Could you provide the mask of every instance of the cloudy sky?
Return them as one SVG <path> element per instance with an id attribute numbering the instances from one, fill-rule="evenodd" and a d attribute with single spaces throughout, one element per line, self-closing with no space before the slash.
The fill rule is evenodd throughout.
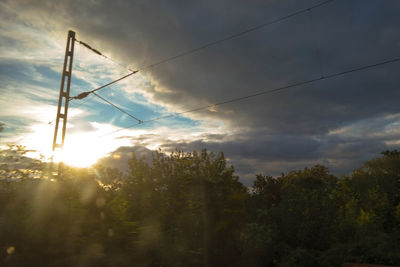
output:
<path id="1" fill-rule="evenodd" d="M 249 183 L 256 173 L 275 175 L 319 163 L 325 165 L 335 174 L 346 174 L 362 162 L 377 156 L 383 150 L 400 148 L 400 63 L 396 62 L 285 90 L 195 112 L 183 114 L 125 129 L 137 122 L 91 94 L 87 99 L 71 101 L 65 147 L 66 161 L 74 165 L 82 166 L 90 164 L 114 151 L 113 158 L 125 159 L 133 150 L 144 154 L 156 148 L 166 152 L 177 150 L 191 151 L 205 148 L 216 152 L 223 151 L 245 183 Z M 225 0 L 183 1 L 144 0 L 140 1 L 36 1 L 10 0 L 0 2 L 0 121 L 4 124 L 0 139 L 0 144 L 19 143 L 48 156 L 52 143 L 55 119 L 66 39 L 68 30 L 75 30 L 77 39 L 87 43 L 115 61 L 106 60 L 76 42 L 72 75 L 71 96 L 90 90 L 130 73 L 125 67 L 137 69 L 203 45 L 311 7 L 324 1 L 310 0 L 275 0 L 229 1 Z M 400 57 L 400 0 L 336 0 L 249 33 L 142 71 L 98 93 L 143 121 L 216 103 Z"/>

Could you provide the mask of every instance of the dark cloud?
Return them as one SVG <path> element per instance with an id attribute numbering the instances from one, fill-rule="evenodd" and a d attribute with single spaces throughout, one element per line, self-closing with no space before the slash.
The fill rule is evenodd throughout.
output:
<path id="1" fill-rule="evenodd" d="M 242 136 L 234 136 L 238 139 L 229 141 L 219 142 L 212 141 L 206 142 L 199 140 L 187 143 L 185 142 L 181 142 L 165 141 L 161 148 L 170 151 L 176 149 L 187 151 L 190 150 L 199 150 L 207 148 L 213 151 L 224 152 L 230 157 L 238 155 L 243 158 L 265 160 L 280 160 L 284 159 L 289 161 L 294 160 L 313 158 L 317 158 L 318 154 L 315 152 L 320 144 L 318 141 L 306 136 L 292 136 L 286 135 L 282 136 L 272 135 L 264 135 L 261 133 L 247 133 L 245 138 Z"/>
<path id="2" fill-rule="evenodd" d="M 170 89 L 166 92 L 157 92 L 154 96 L 158 101 L 178 106 L 183 102 L 194 107 L 281 86 L 293 82 L 304 80 L 397 56 L 400 41 L 398 12 L 400 7 L 397 1 L 385 1 L 384 5 L 375 1 L 352 2 L 337 1 L 253 33 L 146 71 L 159 86 Z M 115 1 L 111 4 L 105 1 L 79 3 L 74 1 L 67 1 L 61 5 L 49 1 L 39 8 L 27 4 L 31 16 L 42 14 L 62 27 L 71 26 L 76 29 L 81 39 L 88 40 L 95 46 L 110 52 L 126 62 L 139 66 L 151 63 L 261 22 L 267 21 L 313 4 L 317 1 L 302 1 L 301 5 L 290 1 L 240 2 L 212 1 L 192 2 L 137 1 L 133 2 Z M 251 127 L 266 126 L 272 131 L 290 133 L 324 133 L 343 124 L 368 117 L 377 113 L 400 112 L 395 100 L 400 96 L 394 85 L 397 81 L 394 65 L 298 88 L 272 96 L 265 96 L 218 108 L 222 112 L 230 109 L 231 113 L 205 111 L 199 114 L 225 120 L 236 125 L 247 125 Z"/>
<path id="3" fill-rule="evenodd" d="M 154 86 L 144 89 L 157 101 L 178 110 L 184 105 L 188 109 L 331 74 L 399 56 L 400 40 L 400 2 L 395 0 L 379 1 L 375 0 L 337 1 L 263 29 L 199 52 L 144 71 Z M 208 110 L 192 114 L 193 118 L 221 121 L 236 131 L 232 136 L 214 135 L 202 135 L 196 141 L 186 142 L 163 140 L 161 147 L 167 150 L 177 149 L 189 150 L 205 148 L 216 151 L 223 151 L 245 173 L 258 171 L 262 168 L 268 168 L 273 172 L 284 166 L 294 167 L 319 162 L 325 162 L 337 171 L 347 171 L 356 164 L 392 146 L 387 142 L 398 140 L 399 133 L 386 134 L 387 128 L 394 121 L 387 121 L 387 116 L 400 113 L 398 63 L 389 65 L 290 89 L 284 91 L 218 107 L 215 112 Z M 267 22 L 297 10 L 314 5 L 319 1 L 174 1 L 64 1 L 60 3 L 52 1 L 42 1 L 40 5 L 27 1 L 8 1 L 9 5 L 19 10 L 18 19 L 27 20 L 39 27 L 51 25 L 59 36 L 70 27 L 76 30 L 79 38 L 119 60 L 139 67 L 248 28 L 257 24 Z M 331 133 L 344 127 L 348 127 L 351 134 Z M 139 141 L 143 144 L 157 136 L 141 136 Z"/>
<path id="4" fill-rule="evenodd" d="M 145 145 L 155 142 L 161 143 L 160 147 L 162 151 L 167 153 L 178 150 L 188 152 L 205 149 L 216 153 L 224 152 L 229 163 L 234 165 L 237 173 L 244 184 L 250 186 L 256 174 L 259 173 L 276 176 L 283 172 L 310 167 L 316 164 L 322 164 L 328 167 L 334 174 L 339 175 L 347 174 L 367 161 L 379 156 L 380 152 L 390 149 L 400 149 L 400 129 L 397 125 L 399 115 L 383 117 L 375 117 L 343 128 L 336 132 L 332 132 L 326 135 L 315 136 L 303 135 L 286 135 L 266 134 L 267 130 L 257 130 L 226 136 L 210 134 L 204 134 L 194 141 L 174 141 L 155 134 L 143 135 L 139 138 L 132 138 L 133 142 Z M 127 163 L 133 152 L 139 157 L 143 156 L 149 160 L 152 152 L 140 144 L 133 147 L 121 147 L 100 162 L 107 166 L 117 167 L 123 170 L 127 169 Z M 391 146 L 386 142 L 398 142 Z"/>
<path id="5" fill-rule="evenodd" d="M 379 133 L 381 126 L 390 124 L 395 118 L 391 117 L 386 120 L 382 118 L 371 120 L 365 125 L 360 122 L 361 129 L 353 126 L 342 133 L 333 133 L 321 136 L 295 135 L 266 135 L 261 131 L 248 132 L 244 135 L 233 136 L 230 141 L 219 142 L 198 140 L 191 142 L 175 142 L 166 140 L 161 147 L 167 151 L 179 150 L 188 151 L 207 149 L 216 152 L 222 151 L 235 166 L 240 176 L 245 180 L 249 177 L 254 178 L 254 173 L 263 173 L 271 175 L 278 175 L 282 172 L 286 172 L 296 169 L 301 169 L 306 166 L 310 167 L 316 164 L 322 164 L 326 166 L 334 173 L 338 175 L 346 174 L 358 167 L 364 162 L 379 156 L 380 152 L 390 149 L 400 148 L 400 142 L 395 145 L 388 145 L 387 142 L 400 140 L 400 129 Z M 364 134 L 360 135 L 359 131 L 363 130 Z"/>
<path id="6" fill-rule="evenodd" d="M 128 162 L 134 155 L 139 159 L 144 158 L 151 164 L 152 155 L 153 151 L 150 150 L 143 146 L 135 146 L 133 147 L 120 147 L 114 151 L 109 154 L 108 156 L 103 158 L 98 161 L 98 164 L 110 168 L 117 168 L 122 171 L 127 171 L 129 167 Z"/>

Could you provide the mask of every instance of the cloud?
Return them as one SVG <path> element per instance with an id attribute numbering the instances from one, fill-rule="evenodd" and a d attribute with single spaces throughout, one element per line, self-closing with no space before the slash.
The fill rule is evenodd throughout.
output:
<path id="1" fill-rule="evenodd" d="M 110 168 L 116 168 L 120 170 L 126 172 L 129 168 L 128 162 L 133 156 L 134 153 L 138 160 L 139 159 L 145 158 L 150 164 L 153 151 L 150 150 L 145 147 L 141 146 L 136 146 L 128 147 L 122 146 L 117 149 L 102 159 L 98 160 L 98 164 Z"/>
<path id="2" fill-rule="evenodd" d="M 140 134 L 128 131 L 115 136 L 127 135 L 134 145 L 141 145 L 149 149 L 160 147 L 166 150 L 178 148 L 188 150 L 206 148 L 224 152 L 238 167 L 244 175 L 265 170 L 274 174 L 282 170 L 322 162 L 327 164 L 335 172 L 345 172 L 385 149 L 396 148 L 399 140 L 398 123 L 400 108 L 397 101 L 400 97 L 398 63 L 388 65 L 306 85 L 275 93 L 225 105 L 142 126 Z M 334 1 L 322 7 L 291 18 L 241 37 L 143 71 L 104 94 L 143 119 L 150 119 L 171 112 L 179 112 L 233 98 L 239 97 L 397 57 L 400 46 L 400 35 L 398 17 L 400 2 L 395 0 L 381 1 L 360 1 Z M 3 18 L 2 47 L 18 44 L 8 52 L 2 52 L 6 58 L 31 58 L 39 55 L 42 47 L 58 47 L 62 52 L 67 30 L 72 29 L 77 32 L 77 37 L 113 58 L 134 68 L 142 67 L 206 43 L 316 4 L 318 1 L 187 1 L 167 2 L 155 0 L 147 1 L 65 1 L 58 3 L 48 0 L 39 5 L 30 1 L 15 0 L 2 2 L 1 14 Z M 81 85 L 96 86 L 125 72 L 120 68 L 107 69 L 96 56 L 82 50 L 77 61 L 76 76 Z M 123 127 L 130 123 L 119 114 L 103 107 L 100 111 L 87 116 L 85 120 L 96 121 L 95 116 L 102 115 L 101 123 L 108 122 Z M 42 71 L 43 75 L 43 83 L 50 74 Z M 49 56 L 61 57 L 53 51 Z M 52 60 L 51 66 L 60 63 Z M 26 69 L 29 74 L 36 70 Z M 43 54 L 38 58 L 46 60 Z"/>

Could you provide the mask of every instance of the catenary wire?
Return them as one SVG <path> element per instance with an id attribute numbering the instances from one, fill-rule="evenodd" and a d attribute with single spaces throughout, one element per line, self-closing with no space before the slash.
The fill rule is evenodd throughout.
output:
<path id="1" fill-rule="evenodd" d="M 93 90 L 84 92 L 79 94 L 79 95 L 72 97 L 70 97 L 70 101 L 74 99 L 82 99 L 88 96 L 88 95 L 97 91 L 120 81 L 138 72 L 139 71 L 134 71 L 118 79 L 108 83 Z"/>
<path id="2" fill-rule="evenodd" d="M 85 104 L 85 103 L 89 101 L 89 99 L 86 99 L 86 100 L 75 106 L 74 108 L 78 108 Z M 55 119 L 49 122 L 47 123 L 50 125 L 57 119 Z M 70 97 L 68 101 L 70 102 L 75 98 Z M 74 102 L 70 104 L 71 105 L 73 105 Z M 104 101 L 107 101 L 105 98 Z M 100 98 L 98 95 L 97 96 Z M 125 113 L 124 110 L 123 112 Z"/>
<path id="3" fill-rule="evenodd" d="M 204 44 L 196 48 L 189 50 L 168 58 L 164 59 L 152 64 L 142 67 L 138 69 L 140 71 L 146 69 L 151 68 L 156 66 L 167 62 L 199 51 L 215 45 L 244 35 L 249 33 L 277 23 L 290 18 L 317 8 L 332 2 L 336 0 L 328 0 L 315 5 L 292 13 L 274 20 L 253 27 L 238 33 L 233 34 L 217 40 Z"/>
<path id="4" fill-rule="evenodd" d="M 118 62 L 110 57 L 108 57 L 108 56 L 93 48 L 88 44 L 75 38 L 75 41 L 82 45 L 88 49 L 101 56 L 124 68 L 132 72 L 134 72 L 134 71 L 126 66 L 119 62 Z M 78 108 L 85 104 L 90 99 L 87 99 L 76 106 L 74 107 L 77 108 Z M 53 120 L 48 122 L 49 125 L 51 125 L 56 119 Z M 75 98 L 71 97 L 69 98 L 69 102 Z M 107 84 L 107 86 L 111 85 L 112 84 Z M 85 98 L 87 96 L 86 94 Z M 73 105 L 73 103 L 70 104 Z M 124 110 L 123 112 L 125 113 Z"/>
<path id="5" fill-rule="evenodd" d="M 133 70 L 109 57 L 102 53 L 98 50 L 92 47 L 88 44 L 76 38 L 75 39 L 78 43 L 97 54 L 125 68 L 131 72 L 130 73 L 102 86 L 90 91 L 83 92 L 76 96 L 68 98 L 70 102 L 75 99 L 82 99 L 95 92 L 111 85 L 131 76 L 139 71 L 154 67 L 162 64 L 199 51 L 223 42 L 239 37 L 246 34 L 276 23 L 303 13 L 308 12 L 319 7 L 334 1 L 335 0 L 328 0 L 315 5 L 308 8 L 302 9 L 282 17 L 269 22 L 258 25 L 243 31 L 220 39 L 210 42 L 198 47 L 184 52 L 176 55 L 142 67 L 137 70 Z M 123 112 L 136 119 L 141 123 L 143 122 L 130 114 L 125 111 L 123 111 L 115 105 L 103 98 L 96 94 L 96 96 Z M 87 100 L 81 103 L 78 107 L 82 105 L 87 102 Z M 52 124 L 55 120 L 52 121 L 47 124 Z"/>
<path id="6" fill-rule="evenodd" d="M 114 131 L 108 133 L 99 137 L 102 137 L 118 132 L 137 126 L 137 125 L 156 121 L 194 112 L 207 109 L 218 106 L 240 101 L 259 96 L 273 93 L 312 83 L 337 77 L 356 72 L 365 70 L 392 63 L 398 62 L 400 61 L 400 57 L 388 60 L 352 69 L 331 74 L 317 78 L 312 79 L 303 81 L 272 89 L 268 90 L 261 91 L 257 93 L 235 98 L 212 104 L 203 106 L 196 108 L 163 116 L 158 117 L 151 119 L 142 121 L 141 123 L 137 123 Z"/>
<path id="7" fill-rule="evenodd" d="M 119 107 L 110 101 L 105 98 L 94 92 L 93 93 L 93 94 L 105 102 L 117 109 L 123 113 L 127 114 L 129 116 L 134 119 L 138 121 L 138 122 L 140 125 L 143 121 L 132 115 L 123 109 Z"/>
<path id="8" fill-rule="evenodd" d="M 237 33 L 206 43 L 196 48 L 188 50 L 177 55 L 166 58 L 154 63 L 141 67 L 134 71 L 130 69 L 131 73 L 121 77 L 120 78 L 109 83 L 92 90 L 84 92 L 74 97 L 71 97 L 71 99 L 82 99 L 90 94 L 129 77 L 130 76 L 140 71 L 154 67 L 165 63 L 200 51 L 212 46 L 225 42 L 229 40 L 234 39 L 249 33 L 277 23 L 290 18 L 301 14 L 320 7 L 332 2 L 336 0 L 328 0 L 314 5 L 310 7 L 299 10 L 284 16 L 262 24 L 253 27 Z M 92 48 L 88 45 L 82 42 L 86 46 L 94 52 L 102 56 L 105 56 L 97 50 Z"/>
<path id="9" fill-rule="evenodd" d="M 84 101 L 75 106 L 72 106 L 73 104 L 75 103 L 71 103 L 70 106 L 71 108 L 71 105 L 73 109 L 74 108 L 78 108 L 80 107 L 90 100 L 89 98 Z M 55 120 L 56 122 L 56 119 L 52 119 L 54 120 L 48 122 L 47 124 L 51 125 Z"/>
<path id="10" fill-rule="evenodd" d="M 319 48 L 318 41 L 316 38 L 311 41 L 313 41 L 314 51 L 315 55 L 316 55 L 319 72 L 320 76 L 322 76 L 324 75 L 324 71 L 323 64 Z M 314 26 L 313 19 L 312 11 L 310 9 L 307 13 L 309 21 L 309 28 L 311 35 L 312 36 L 316 36 L 316 30 Z"/>
<path id="11" fill-rule="evenodd" d="M 102 53 L 96 49 L 95 49 L 88 44 L 75 38 L 75 41 L 82 45 L 88 49 L 101 56 L 105 58 L 122 67 L 132 72 L 136 72 L 127 66 L 121 63 L 106 55 Z"/>

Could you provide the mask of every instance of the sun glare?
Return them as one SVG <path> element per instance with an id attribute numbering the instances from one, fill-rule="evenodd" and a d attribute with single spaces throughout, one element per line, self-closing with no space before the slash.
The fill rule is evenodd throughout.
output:
<path id="1" fill-rule="evenodd" d="M 53 158 L 54 162 L 63 162 L 70 166 L 79 167 L 89 167 L 97 162 L 101 158 L 107 156 L 107 154 L 116 149 L 116 146 L 127 145 L 123 139 L 116 140 L 112 138 L 107 139 L 95 138 L 100 134 L 97 132 L 87 132 L 85 133 L 72 133 L 68 134 L 63 150 L 56 150 Z M 50 128 L 42 125 L 36 125 L 33 129 L 33 133 L 27 136 L 24 143 L 28 148 L 37 151 L 28 156 L 39 157 L 39 155 L 43 155 L 46 160 L 50 160 L 53 155 L 52 147 L 53 133 Z"/>
<path id="2" fill-rule="evenodd" d="M 64 149 L 56 151 L 54 158 L 54 162 L 63 162 L 69 165 L 77 167 L 89 167 L 95 163 L 96 163 L 98 159 L 104 156 L 106 152 L 103 150 L 101 145 L 96 142 L 86 134 L 77 134 L 79 135 L 69 136 L 68 144 L 65 144 Z"/>

